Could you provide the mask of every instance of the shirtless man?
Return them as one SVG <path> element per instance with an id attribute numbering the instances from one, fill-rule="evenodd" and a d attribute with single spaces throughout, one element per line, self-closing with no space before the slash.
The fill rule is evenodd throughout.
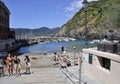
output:
<path id="1" fill-rule="evenodd" d="M 8 72 L 8 76 L 10 76 L 11 75 L 12 63 L 11 55 L 9 53 L 7 56 L 6 63 Z"/>
<path id="2" fill-rule="evenodd" d="M 11 73 L 13 76 L 13 70 L 15 70 L 14 63 L 15 59 L 13 55 L 11 58 L 11 64 L 12 62 L 11 67 Z"/>

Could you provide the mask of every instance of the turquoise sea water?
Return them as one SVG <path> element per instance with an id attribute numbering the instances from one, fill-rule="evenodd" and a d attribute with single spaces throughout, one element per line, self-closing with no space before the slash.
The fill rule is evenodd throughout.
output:
<path id="1" fill-rule="evenodd" d="M 42 43 L 29 46 L 20 48 L 18 51 L 18 53 L 43 53 L 47 52 L 45 53 L 50 52 L 60 52 L 61 50 L 61 46 L 64 46 L 67 52 L 72 52 L 73 50 L 73 46 L 77 47 L 76 48 L 75 51 L 79 51 L 83 49 L 84 47 L 85 41 L 83 40 L 74 40 L 76 41 L 72 41 L 60 42 L 56 42 Z M 94 44 L 89 44 L 89 47 L 92 47 L 93 45 Z"/>

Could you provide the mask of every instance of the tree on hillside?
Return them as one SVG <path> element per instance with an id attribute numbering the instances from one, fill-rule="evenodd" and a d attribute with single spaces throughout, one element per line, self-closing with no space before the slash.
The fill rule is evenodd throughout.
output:
<path id="1" fill-rule="evenodd" d="M 116 25 L 119 31 L 120 31 L 120 11 L 117 16 L 117 20 Z"/>

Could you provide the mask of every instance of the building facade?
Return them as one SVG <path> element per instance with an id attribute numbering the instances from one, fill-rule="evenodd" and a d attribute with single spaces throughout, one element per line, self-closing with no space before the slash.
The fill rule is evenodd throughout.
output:
<path id="1" fill-rule="evenodd" d="M 14 46 L 15 42 L 15 32 L 10 30 L 9 24 L 10 16 L 10 12 L 6 5 L 5 5 L 3 1 L 0 0 L 0 52 L 6 51 L 10 51 L 8 50 L 10 49 Z"/>
<path id="2" fill-rule="evenodd" d="M 100 51 L 99 51 L 96 49 L 88 48 L 90 49 L 83 49 L 83 59 L 82 57 L 83 61 L 82 63 L 83 67 L 82 68 L 84 72 L 85 73 L 99 81 L 103 83 L 101 84 L 120 84 L 120 78 L 119 80 L 120 76 L 120 66 L 119 68 L 120 64 L 120 55 L 113 53 L 106 52 Z"/>
<path id="3" fill-rule="evenodd" d="M 9 22 L 10 16 L 9 18 L 10 14 L 10 11 L 9 10 L 4 3 L 5 2 L 3 2 L 0 0 L 0 40 L 3 39 L 1 40 L 6 39 L 14 39 L 15 37 L 15 32 L 10 30 L 9 26 Z"/>

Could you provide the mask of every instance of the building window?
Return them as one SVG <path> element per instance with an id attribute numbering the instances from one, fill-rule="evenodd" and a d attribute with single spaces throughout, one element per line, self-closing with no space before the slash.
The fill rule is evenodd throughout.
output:
<path id="1" fill-rule="evenodd" d="M 93 58 L 93 55 L 91 54 L 89 54 L 89 63 L 92 64 L 93 60 L 92 62 Z"/>
<path id="2" fill-rule="evenodd" d="M 110 70 L 111 62 L 111 60 L 107 58 L 102 57 L 98 57 L 101 67 L 102 67 L 106 69 Z"/>

